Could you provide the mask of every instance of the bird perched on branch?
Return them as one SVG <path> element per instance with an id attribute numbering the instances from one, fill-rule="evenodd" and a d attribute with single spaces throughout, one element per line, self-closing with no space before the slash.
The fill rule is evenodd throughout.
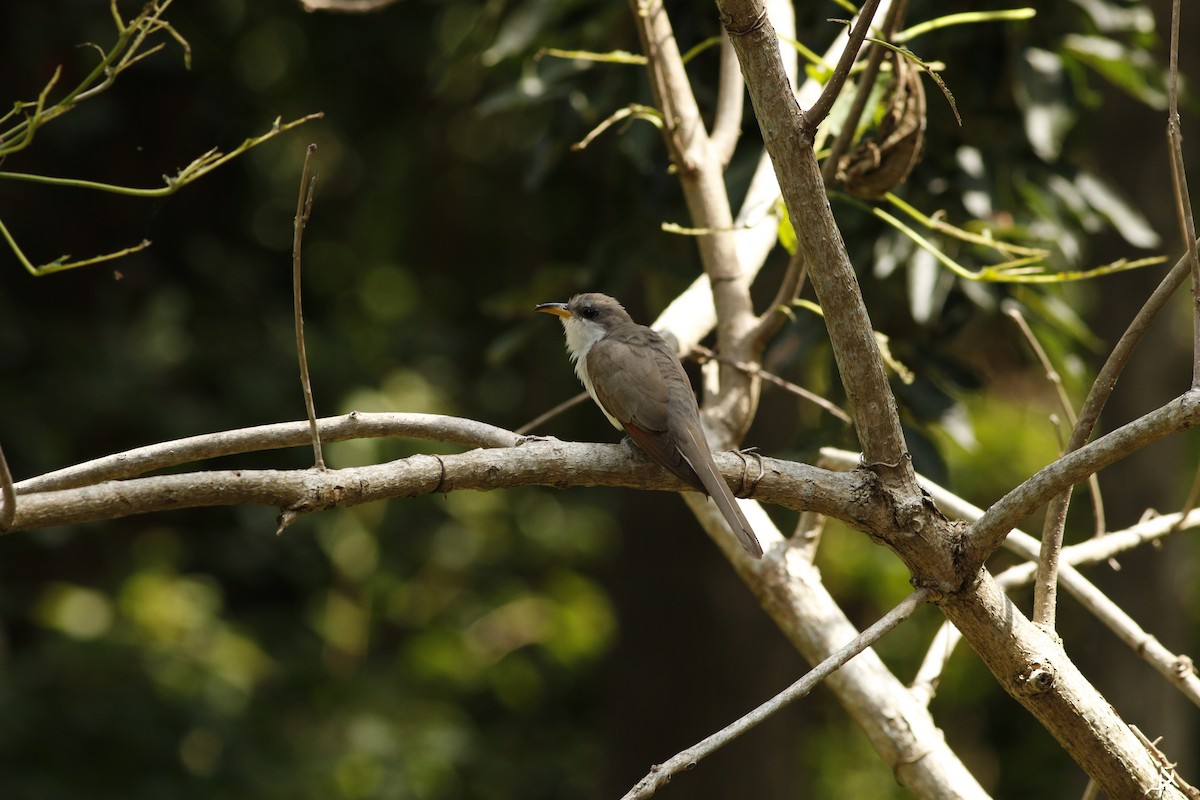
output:
<path id="1" fill-rule="evenodd" d="M 702 429 L 696 398 L 680 361 L 666 341 L 651 328 L 635 323 L 620 303 L 605 294 L 587 293 L 574 296 L 569 301 L 538 304 L 534 310 L 559 316 L 564 328 L 567 348 L 577 374 L 588 393 L 613 425 L 622 430 L 653 460 L 714 501 L 728 525 L 748 553 L 757 559 L 762 556 L 762 548 L 715 463 Z"/>

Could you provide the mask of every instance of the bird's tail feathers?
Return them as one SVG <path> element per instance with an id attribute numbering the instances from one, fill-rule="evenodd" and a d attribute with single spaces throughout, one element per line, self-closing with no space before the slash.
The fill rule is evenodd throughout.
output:
<path id="1" fill-rule="evenodd" d="M 729 526 L 745 550 L 755 558 L 761 558 L 763 550 L 752 528 L 737 503 L 736 499 L 716 467 L 706 442 L 702 440 L 697 441 L 698 431 L 690 430 L 685 432 L 691 440 L 693 455 L 682 453 L 699 477 L 707 493 L 715 503 Z M 696 462 L 702 459 L 707 460 L 709 468 L 698 467 Z"/>

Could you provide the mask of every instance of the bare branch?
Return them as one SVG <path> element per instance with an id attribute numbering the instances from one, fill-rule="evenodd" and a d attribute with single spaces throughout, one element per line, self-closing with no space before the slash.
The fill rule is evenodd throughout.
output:
<path id="1" fill-rule="evenodd" d="M 720 63 L 717 99 L 711 136 L 712 148 L 715 157 L 723 169 L 728 167 L 733 155 L 741 132 L 744 104 L 745 88 L 736 54 L 726 32 L 722 31 L 720 49 Z"/>
<path id="2" fill-rule="evenodd" d="M 1200 512 L 1186 515 L 1169 515 L 1148 520 L 1130 528 L 1066 548 L 1062 552 L 1061 580 L 1069 593 L 1194 703 L 1200 706 L 1200 682 L 1195 673 L 1192 659 L 1169 651 L 1075 569 L 1075 565 L 1103 561 L 1118 553 L 1171 534 L 1184 527 L 1200 527 Z M 913 692 L 926 705 L 935 693 L 938 680 L 947 660 L 961 637 L 952 624 L 947 621 L 936 635 L 914 680 Z M 1014 530 L 1005 541 L 1006 548 L 1032 561 L 1008 569 L 994 578 L 1003 588 L 1014 588 L 1033 579 L 1039 546 L 1037 540 L 1022 531 Z M 981 518 L 985 512 L 922 476 L 918 476 L 922 486 L 943 511 L 957 518 L 973 522 Z M 850 452 L 827 448 L 822 450 L 821 464 L 848 470 L 857 464 L 857 456 Z"/>
<path id="3" fill-rule="evenodd" d="M 1173 0 L 1172 7 L 1171 34 L 1169 68 L 1169 104 L 1167 134 L 1170 151 L 1170 164 L 1175 199 L 1177 219 L 1183 241 L 1187 249 L 1187 258 L 1190 263 L 1193 289 L 1193 369 L 1192 388 L 1200 388 L 1200 256 L 1197 249 L 1196 232 L 1182 149 L 1181 121 L 1178 110 L 1178 53 L 1180 34 L 1181 0 Z"/>
<path id="4" fill-rule="evenodd" d="M 848 426 L 853 421 L 847 413 L 830 401 L 793 383 L 771 373 L 767 372 L 755 364 L 750 364 L 723 357 L 704 346 L 697 346 L 692 352 L 698 356 L 697 360 L 701 363 L 712 360 L 731 365 L 737 369 L 769 382 L 789 392 L 818 406 Z"/>
<path id="5" fill-rule="evenodd" d="M 312 202 L 317 176 L 313 174 L 310 181 L 310 163 L 318 147 L 313 143 L 306 148 L 301 175 L 296 214 L 294 219 L 292 264 L 294 320 L 297 353 L 303 394 L 308 417 L 314 452 L 314 462 L 317 469 L 325 469 L 307 360 L 304 336 L 304 323 L 302 309 L 301 260 L 301 249 L 303 234 L 311 214 Z"/>
<path id="6" fill-rule="evenodd" d="M 1056 493 L 1085 479 L 1090 475 L 1124 457 L 1173 433 L 1184 430 L 1200 422 L 1200 392 L 1190 391 L 1169 403 L 1058 459 L 1011 491 L 989 508 L 982 518 L 972 526 L 964 554 L 963 566 L 978 567 L 1025 517 Z"/>
<path id="7" fill-rule="evenodd" d="M 869 318 L 839 230 L 831 212 L 804 117 L 793 97 L 780 57 L 776 35 L 759 0 L 720 0 L 717 7 L 738 53 L 767 150 L 771 156 L 791 219 L 807 222 L 797 227 L 798 245 L 811 272 L 811 278 L 826 317 L 837 364 L 852 405 L 865 460 L 894 489 L 905 493 L 900 505 L 920 504 L 895 402 Z M 861 16 L 869 19 L 873 7 Z"/>
<path id="8" fill-rule="evenodd" d="M 1033 621 L 1049 630 L 1055 627 L 1058 563 L 1065 527 L 1069 495 L 1062 493 L 1051 500 L 1043 528 L 1040 555 L 1038 559 L 1038 577 L 1035 583 Z M 1040 364 L 1047 379 L 1055 389 L 1060 408 L 1073 431 L 1078 421 L 1060 376 L 1015 302 L 1005 300 L 1001 309 L 1013 319 Z M 1096 529 L 1098 534 L 1104 532 L 1103 505 L 1097 476 L 1093 474 L 1088 477 L 1096 516 Z"/>
<path id="9" fill-rule="evenodd" d="M 1005 691 L 1029 711 L 1109 797 L 1156 797 L 1182 800 L 1184 795 L 1179 786 L 1162 782 L 1157 764 L 1119 715 L 1085 678 L 1054 637 L 1033 624 L 1020 612 L 986 571 L 979 572 L 979 581 L 960 593 L 945 596 L 937 603 L 951 622 L 959 629 Z"/>
<path id="10" fill-rule="evenodd" d="M 701 742 L 681 752 L 662 764 L 657 765 L 624 796 L 624 800 L 641 800 L 652 796 L 678 773 L 691 767 L 795 701 L 807 695 L 822 681 L 901 623 L 929 600 L 929 590 L 917 589 L 878 621 L 825 659 L 797 681 L 770 700 Z"/>
<path id="11" fill-rule="evenodd" d="M 116 518 L 157 511 L 239 504 L 267 505 L 299 514 L 395 498 L 468 489 L 485 490 L 531 485 L 560 488 L 597 485 L 672 491 L 690 491 L 689 487 L 663 468 L 625 446 L 514 438 L 516 446 L 440 456 L 422 454 L 383 464 L 323 471 L 235 470 L 197 472 L 131 479 L 57 490 L 23 490 L 11 531 Z M 791 462 L 762 458 L 763 475 L 752 485 L 752 497 L 799 510 L 811 508 L 868 529 L 879 529 L 888 525 L 885 509 L 863 504 L 859 499 L 868 496 L 866 473 L 834 473 Z M 737 487 L 746 470 L 745 459 L 735 453 L 714 453 L 716 463 L 732 487 Z M 277 440 L 285 432 L 291 445 L 308 443 L 306 423 L 291 423 L 287 432 L 270 425 Z"/>
<path id="12" fill-rule="evenodd" d="M 524 435 L 530 434 L 546 422 L 571 408 L 582 403 L 588 399 L 587 391 L 583 391 L 557 405 L 516 429 L 515 434 Z"/>
<path id="13" fill-rule="evenodd" d="M 802 254 L 798 250 L 790 258 L 784 277 L 781 281 L 774 299 L 760 317 L 753 335 L 760 348 L 764 348 L 788 319 L 793 317 L 792 306 L 802 290 L 807 275 L 807 271 Z"/>
<path id="14" fill-rule="evenodd" d="M 147 446 L 100 458 L 15 483 L 17 494 L 74 488 L 109 480 L 130 478 L 152 471 L 224 456 L 304 445 L 311 441 L 307 422 L 287 422 L 194 436 Z M 352 412 L 346 415 L 318 420 L 320 435 L 327 442 L 364 438 L 413 438 L 478 447 L 515 447 L 522 439 L 515 433 L 474 420 L 433 414 Z"/>
<path id="15" fill-rule="evenodd" d="M 829 677 L 826 684 L 860 727 L 883 762 L 891 769 L 898 783 L 920 798 L 946 797 L 961 800 L 985 800 L 988 796 L 949 745 L 926 708 L 919 705 L 874 650 L 866 650 Z M 712 504 L 696 493 L 684 493 L 683 498 L 782 631 L 810 664 L 817 664 L 859 633 L 823 584 L 819 571 L 801 550 L 783 546 L 770 518 L 758 508 L 743 506 L 765 548 L 763 559 L 751 559 L 730 535 L 722 535 L 724 520 Z"/>
<path id="16" fill-rule="evenodd" d="M 833 73 L 817 101 L 811 108 L 804 112 L 802 125 L 809 137 L 815 134 L 816 128 L 828 114 L 848 77 L 872 23 L 880 0 L 866 0 L 860 9 L 858 18 L 851 31 L 848 44 L 843 52 Z"/>
<path id="17" fill-rule="evenodd" d="M 832 182 L 838 170 L 838 163 L 842 155 L 848 151 L 871 94 L 884 57 L 888 51 L 879 45 L 871 47 L 865 67 L 858 78 L 854 100 L 844 122 L 827 155 L 822 170 L 823 179 L 827 185 Z M 888 10 L 883 23 L 882 37 L 889 41 L 894 35 L 900 24 L 907 5 L 907 0 L 896 0 Z"/>
<path id="18" fill-rule="evenodd" d="M 1186 256 L 1179 260 L 1150 296 L 1126 329 L 1101 368 L 1084 401 L 1063 452 L 1070 453 L 1079 449 L 1091 438 L 1100 414 L 1116 384 L 1118 378 L 1149 326 L 1190 272 L 1189 260 Z M 1047 551 L 1039 563 L 1042 586 L 1056 585 L 1057 551 L 1061 546 L 1067 511 L 1071 497 L 1071 488 L 1067 487 L 1064 491 L 1050 499 L 1043 535 L 1043 546 Z M 1039 621 L 1053 620 L 1053 609 L 1046 607 L 1044 600 Z"/>

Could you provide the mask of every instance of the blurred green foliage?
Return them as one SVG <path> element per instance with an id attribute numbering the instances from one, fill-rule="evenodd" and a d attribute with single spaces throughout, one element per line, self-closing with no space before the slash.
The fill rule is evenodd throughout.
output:
<path id="1" fill-rule="evenodd" d="M 628 7 L 584 0 L 501 2 L 406 0 L 372 16 L 305 14 L 290 0 L 219 0 L 173 6 L 170 20 L 192 46 L 192 71 L 169 48 L 127 72 L 112 89 L 41 130 L 35 145 L 2 168 L 148 186 L 214 145 L 228 149 L 271 122 L 323 110 L 325 118 L 248 154 L 167 200 L 142 200 L 0 182 L 0 215 L 34 259 L 108 251 L 148 237 L 154 246 L 120 262 L 34 281 L 10 258 L 0 258 L 0 439 L 18 478 L 152 441 L 303 416 L 294 358 L 288 266 L 299 168 L 306 143 L 316 141 L 319 179 L 304 250 L 308 347 L 318 411 L 395 410 L 460 414 L 514 428 L 577 391 L 556 327 L 527 313 L 533 304 L 590 288 L 614 293 L 646 321 L 698 273 L 694 241 L 660 232 L 661 221 L 689 222 L 656 129 L 620 125 L 577 154 L 568 149 L 617 107 L 650 100 L 641 68 L 534 57 L 538 49 L 636 50 Z M 7 798 L 595 798 L 623 791 L 652 764 L 706 735 L 795 678 L 805 668 L 672 497 L 631 492 L 526 490 L 427 497 L 310 516 L 276 539 L 270 509 L 211 509 L 14 535 L 0 545 L 0 794 Z M 956 222 L 1052 247 L 1054 267 L 1079 267 L 1162 249 L 1173 221 L 1162 149 L 1162 8 L 1137 3 L 1082 0 L 1043 10 L 1029 22 L 946 28 L 919 37 L 921 56 L 942 61 L 965 126 L 931 93 L 927 156 L 902 191 L 907 201 Z M 1054 456 L 1048 388 L 997 304 L 1020 301 L 1075 398 L 1085 389 L 1102 346 L 1156 276 L 1133 273 L 1082 285 L 1042 288 L 964 285 L 867 212 L 836 206 L 876 325 L 917 380 L 896 385 L 917 467 L 984 506 Z M 823 692 L 670 786 L 663 796 L 901 796 L 857 730 Z M 969 653 L 953 658 L 934 708 L 971 767 L 999 797 L 1083 786 L 1072 765 L 998 692 Z M 68 76 L 85 73 L 114 32 L 103 3 L 60 0 L 0 7 L 0 97 L 34 97 L 58 64 Z M 856 623 L 867 624 L 906 591 L 906 574 L 889 553 L 836 526 L 822 545 L 820 568 Z M 821 445 L 854 446 L 851 434 L 807 403 L 769 389 L 747 442 L 771 455 L 811 460 Z M 843 402 L 819 318 L 801 313 L 767 352 L 767 368 Z M 366 440 L 329 447 L 334 468 L 444 449 L 422 442 Z M 686 49 L 719 31 L 711 4 L 672 5 L 676 33 Z M 937 622 L 931 612 L 883 652 L 907 680 Z M 566 438 L 614 439 L 602 417 L 583 406 L 540 431 Z M 800 38 L 818 50 L 835 34 L 835 6 L 801 8 Z M 758 156 L 758 136 L 750 119 L 728 177 L 738 197 Z M 304 468 L 310 455 L 304 449 L 236 458 L 245 467 Z M 702 104 L 712 103 L 716 57 L 708 50 L 689 65 Z M 1169 397 L 1171 348 L 1153 353 L 1164 380 L 1137 384 L 1137 397 Z M 766 304 L 787 257 L 779 250 L 755 293 Z M 910 23 L 942 13 L 938 4 L 913 3 Z M 983 257 L 968 245 L 938 241 L 964 261 Z"/>

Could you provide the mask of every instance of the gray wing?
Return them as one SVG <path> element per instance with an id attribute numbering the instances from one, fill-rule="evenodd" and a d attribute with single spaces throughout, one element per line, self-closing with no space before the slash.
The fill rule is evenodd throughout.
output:
<path id="1" fill-rule="evenodd" d="M 750 525 L 716 467 L 704 436 L 695 397 L 681 363 L 664 340 L 650 329 L 638 325 L 612 332 L 593 346 L 587 356 L 587 364 L 596 397 L 605 410 L 619 421 L 626 432 L 651 458 L 700 492 L 711 496 L 730 528 L 750 555 L 759 559 L 763 551 Z M 667 415 L 669 409 L 675 413 L 677 442 L 668 434 Z"/>
<path id="2" fill-rule="evenodd" d="M 667 411 L 669 404 L 690 403 L 691 414 L 696 414 L 694 397 L 682 367 L 665 341 L 650 329 L 639 326 L 630 326 L 626 329 L 614 331 L 594 345 L 587 354 L 588 370 L 598 400 L 607 412 L 617 419 L 633 440 L 655 461 L 702 493 L 705 489 L 695 471 L 672 442 L 667 431 Z"/>

